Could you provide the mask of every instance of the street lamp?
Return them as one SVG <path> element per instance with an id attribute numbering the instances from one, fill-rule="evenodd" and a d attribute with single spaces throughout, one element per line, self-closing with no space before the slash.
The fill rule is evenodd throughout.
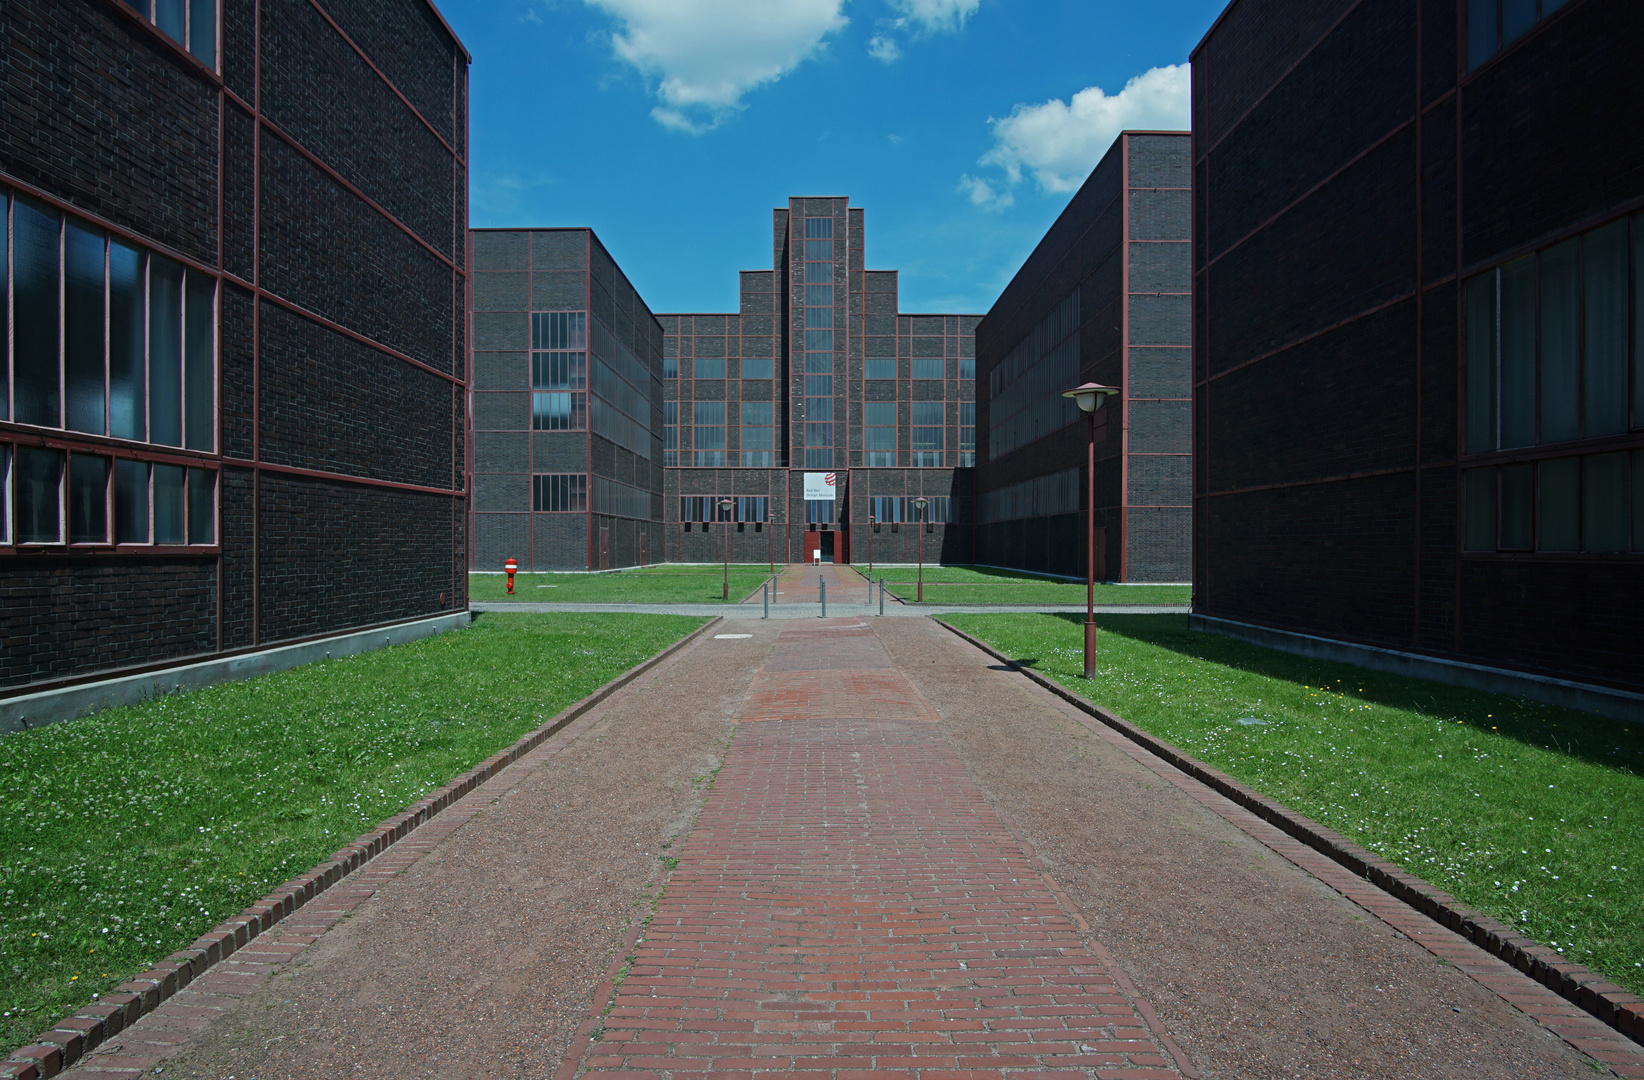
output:
<path id="1" fill-rule="evenodd" d="M 1120 388 L 1090 382 L 1062 392 L 1062 396 L 1072 399 L 1088 417 L 1088 434 L 1087 475 L 1088 479 L 1087 526 L 1087 617 L 1084 627 L 1084 678 L 1094 679 L 1096 625 L 1094 619 L 1094 577 L 1096 552 L 1094 467 L 1095 463 L 1095 414 L 1108 397 L 1120 393 Z"/>
<path id="2" fill-rule="evenodd" d="M 918 559 L 919 563 L 918 572 L 917 601 L 922 603 L 923 599 L 922 592 L 922 547 L 924 511 L 928 501 L 925 497 L 920 496 L 912 501 L 916 511 L 916 529 L 918 533 Z"/>
<path id="3" fill-rule="evenodd" d="M 721 512 L 724 525 L 724 576 L 722 588 L 722 600 L 728 600 L 728 569 L 730 545 L 730 512 L 734 505 L 731 499 L 720 499 L 718 505 Z"/>
<path id="4" fill-rule="evenodd" d="M 870 567 L 869 577 L 871 593 L 871 582 L 873 574 L 873 545 L 872 537 L 873 533 L 877 528 L 877 519 L 875 515 L 870 514 L 869 525 L 870 523 L 870 531 L 867 538 Z"/>

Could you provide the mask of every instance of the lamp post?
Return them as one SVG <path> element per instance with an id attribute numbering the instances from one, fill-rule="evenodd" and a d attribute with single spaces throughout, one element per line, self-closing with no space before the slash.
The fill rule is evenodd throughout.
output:
<path id="1" fill-rule="evenodd" d="M 1121 393 L 1119 388 L 1090 382 L 1062 392 L 1062 396 L 1072 399 L 1087 416 L 1088 428 L 1087 475 L 1088 479 L 1087 502 L 1087 617 L 1084 627 L 1084 678 L 1094 679 L 1096 628 L 1094 617 L 1094 578 L 1096 553 L 1094 468 L 1095 462 L 1095 414 L 1109 396 Z"/>
<path id="2" fill-rule="evenodd" d="M 925 497 L 920 496 L 912 501 L 916 511 L 916 529 L 918 533 L 918 571 L 917 602 L 923 602 L 922 589 L 922 547 L 924 511 L 928 501 Z"/>
<path id="3" fill-rule="evenodd" d="M 870 514 L 869 525 L 870 523 L 870 531 L 868 535 L 868 551 L 870 562 L 870 570 L 869 574 L 870 588 L 870 597 L 871 595 L 871 584 L 873 573 L 873 557 L 872 536 L 877 526 L 877 520 L 876 516 Z"/>
<path id="4" fill-rule="evenodd" d="M 728 600 L 728 570 L 730 543 L 730 512 L 734 504 L 729 498 L 719 500 L 718 505 L 721 512 L 724 525 L 724 574 L 722 588 L 722 600 Z"/>

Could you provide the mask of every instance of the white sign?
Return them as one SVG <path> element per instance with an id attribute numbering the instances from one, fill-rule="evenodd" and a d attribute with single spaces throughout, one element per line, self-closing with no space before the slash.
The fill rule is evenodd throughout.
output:
<path id="1" fill-rule="evenodd" d="M 836 474 L 831 472 L 824 473 L 806 472 L 804 476 L 804 499 L 808 501 L 814 501 L 818 500 L 831 501 L 835 500 L 836 483 Z"/>

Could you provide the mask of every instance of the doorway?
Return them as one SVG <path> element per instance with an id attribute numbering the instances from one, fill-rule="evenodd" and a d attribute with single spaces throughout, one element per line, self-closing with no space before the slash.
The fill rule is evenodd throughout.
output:
<path id="1" fill-rule="evenodd" d="M 821 560 L 825 563 L 835 563 L 835 541 L 837 534 L 831 531 L 820 533 Z"/>

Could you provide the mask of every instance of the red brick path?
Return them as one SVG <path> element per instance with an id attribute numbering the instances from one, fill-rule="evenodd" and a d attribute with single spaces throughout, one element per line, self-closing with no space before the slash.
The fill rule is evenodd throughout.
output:
<path id="1" fill-rule="evenodd" d="M 1036 860 L 985 800 L 937 729 L 935 712 L 896 667 L 865 620 L 841 619 L 790 625 L 748 696 L 740 725 L 706 806 L 611 1008 L 559 1075 L 648 1076 L 814 1076 L 999 1077 L 1016 1073 L 1082 1077 L 1177 1077 L 1190 1074 L 1145 1004 L 1137 1002 L 1117 973 L 1085 947 Z"/>

